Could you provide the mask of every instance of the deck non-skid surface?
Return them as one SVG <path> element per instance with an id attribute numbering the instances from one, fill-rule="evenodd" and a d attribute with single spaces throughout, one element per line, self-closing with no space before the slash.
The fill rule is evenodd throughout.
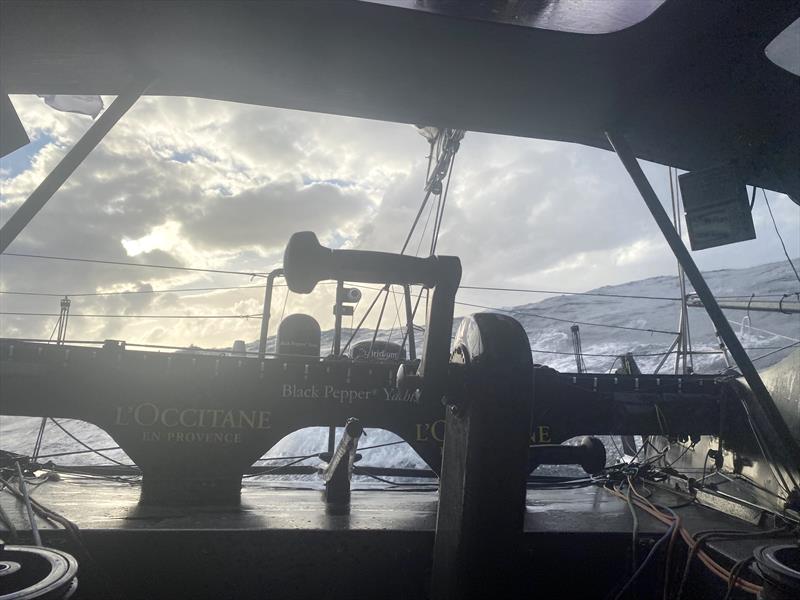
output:
<path id="1" fill-rule="evenodd" d="M 333 514 L 327 509 L 320 489 L 308 489 L 301 481 L 295 486 L 280 482 L 249 482 L 243 487 L 241 507 L 167 507 L 138 505 L 139 487 L 125 483 L 66 476 L 61 481 L 48 482 L 31 489 L 32 497 L 76 523 L 83 530 L 343 530 L 368 530 L 434 531 L 439 494 L 433 489 L 363 487 L 355 483 L 349 514 Z M 533 533 L 629 533 L 632 523 L 630 512 L 625 503 L 602 488 L 595 486 L 575 489 L 529 490 L 527 494 L 525 531 Z M 701 521 L 704 528 L 747 528 L 746 524 L 711 510 L 695 506 L 681 509 L 681 515 L 690 522 Z M 30 530 L 24 505 L 8 493 L 1 493 L 0 503 L 20 531 Z M 640 533 L 656 535 L 664 531 L 663 526 L 648 515 L 639 511 Z M 53 528 L 48 522 L 38 519 L 39 527 L 44 530 Z M 668 503 L 677 504 L 679 499 L 674 498 Z"/>

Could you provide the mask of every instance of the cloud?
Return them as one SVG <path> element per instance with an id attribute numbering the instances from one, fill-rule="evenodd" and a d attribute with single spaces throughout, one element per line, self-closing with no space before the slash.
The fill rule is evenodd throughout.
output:
<path id="1" fill-rule="evenodd" d="M 283 247 L 293 231 L 313 229 L 324 243 L 339 247 L 399 251 L 422 201 L 428 142 L 406 125 L 188 98 L 145 98 L 139 101 L 77 170 L 11 246 L 9 251 L 133 262 L 261 272 L 281 265 Z M 437 252 L 461 256 L 465 283 L 577 290 L 675 272 L 675 263 L 637 192 L 612 153 L 573 145 L 468 132 L 456 160 Z M 247 277 L 93 264 L 42 261 L 0 256 L 0 283 L 5 290 L 64 293 L 254 285 Z M 34 142 L 0 163 L 0 222 L 4 222 L 91 124 L 86 117 L 53 111 L 36 97 L 18 96 L 12 100 Z M 71 338 L 117 337 L 146 343 L 227 345 L 234 339 L 256 339 L 259 327 L 256 319 L 211 320 L 93 319 L 75 317 L 70 324 Z M 207 292 L 74 297 L 73 313 L 232 315 L 259 313 L 264 292 L 258 288 Z M 694 254 L 703 269 L 756 264 L 780 259 L 783 255 L 761 198 L 754 211 L 758 240 Z M 800 254 L 800 209 L 782 196 L 769 194 L 777 221 L 792 254 Z M 285 313 L 311 311 L 328 328 L 333 294 L 323 290 L 310 297 L 288 296 Z M 6 316 L 0 319 L 2 335 L 49 336 L 54 320 Z M 0 295 L 2 311 L 58 312 L 58 298 Z M 506 306 L 531 300 L 527 297 L 464 292 L 465 301 Z M 426 209 L 408 248 L 411 253 L 429 251 L 431 224 Z M 663 201 L 668 202 L 669 194 L 665 167 L 645 164 L 645 169 Z M 282 287 L 273 306 L 274 320 L 284 311 Z"/>
<path id="2" fill-rule="evenodd" d="M 304 185 L 296 180 L 288 180 L 269 183 L 233 196 L 215 199 L 191 208 L 182 221 L 182 233 L 202 246 L 228 249 L 252 246 L 259 246 L 265 249 L 283 249 L 289 237 L 301 223 L 306 229 L 315 231 L 321 239 L 327 238 L 352 221 L 367 217 L 372 205 L 363 190 L 343 188 L 327 183 Z M 304 215 L 301 222 L 298 215 Z"/>

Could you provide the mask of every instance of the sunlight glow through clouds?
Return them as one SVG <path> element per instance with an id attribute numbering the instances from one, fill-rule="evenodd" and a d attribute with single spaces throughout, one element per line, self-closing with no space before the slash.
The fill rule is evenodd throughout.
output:
<path id="1" fill-rule="evenodd" d="M 75 172 L 8 250 L 15 252 L 261 272 L 280 266 L 286 242 L 294 231 L 314 230 L 324 245 L 398 252 L 423 197 L 428 143 L 409 125 L 189 98 L 142 98 Z M 675 274 L 675 263 L 637 193 L 613 153 L 570 144 L 467 132 L 457 156 L 437 252 L 461 257 L 465 284 L 542 288 L 580 291 L 650 276 Z M 252 285 L 248 277 L 0 258 L 0 285 L 7 290 L 71 293 L 102 291 Z M 15 95 L 12 100 L 34 144 L 0 161 L 0 221 L 4 221 L 53 168 L 91 123 L 89 117 L 54 111 L 36 97 Z M 167 344 L 228 345 L 234 339 L 256 340 L 259 324 L 246 320 L 169 322 L 71 319 L 70 335 L 86 339 L 114 338 Z M 224 314 L 259 311 L 264 291 L 257 288 L 203 293 L 75 297 L 74 312 Z M 693 254 L 702 268 L 738 267 L 783 259 L 762 199 L 754 209 L 758 241 Z M 771 193 L 772 207 L 792 256 L 800 254 L 800 209 L 783 196 Z M 325 329 L 332 324 L 330 290 L 287 298 L 286 313 L 310 311 Z M 48 336 L 53 325 L 48 319 L 8 318 L 0 322 L 0 335 Z M 48 299 L 5 296 L 3 309 L 50 312 L 55 308 Z M 495 306 L 528 303 L 531 297 L 470 292 L 469 301 Z M 663 202 L 670 202 L 665 166 L 642 164 Z M 424 254 L 431 244 L 415 235 L 409 247 Z M 279 318 L 284 300 L 280 291 L 272 317 Z"/>
<path id="2" fill-rule="evenodd" d="M 126 251 L 129 256 L 133 257 L 143 253 L 148 253 L 157 249 L 172 253 L 181 254 L 180 249 L 182 245 L 182 240 L 179 234 L 181 227 L 180 223 L 174 221 L 170 221 L 164 224 L 154 227 L 150 233 L 137 239 L 129 239 L 123 238 L 121 242 Z"/>

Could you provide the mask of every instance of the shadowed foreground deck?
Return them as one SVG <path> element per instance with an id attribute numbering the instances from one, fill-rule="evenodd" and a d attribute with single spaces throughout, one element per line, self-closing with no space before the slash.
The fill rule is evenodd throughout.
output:
<path id="1" fill-rule="evenodd" d="M 429 581 L 438 492 L 354 488 L 350 515 L 328 515 L 319 490 L 294 488 L 280 483 L 249 482 L 244 488 L 240 509 L 139 507 L 138 486 L 66 476 L 61 482 L 49 482 L 34 488 L 33 497 L 75 522 L 82 530 L 82 539 L 92 557 L 89 561 L 63 531 L 40 522 L 44 543 L 72 552 L 81 562 L 79 598 L 119 597 L 129 599 L 180 598 L 424 598 Z M 528 491 L 525 526 L 527 551 L 530 561 L 531 591 L 559 590 L 571 597 L 602 597 L 623 577 L 629 560 L 632 518 L 625 503 L 599 487 Z M 753 530 L 751 525 L 706 508 L 692 505 L 677 509 L 689 530 L 726 529 Z M 22 543 L 30 538 L 24 508 L 8 494 L 0 494 L 0 501 L 21 533 Z M 727 542 L 711 547 L 734 560 L 747 556 L 759 541 Z M 663 533 L 664 527 L 647 514 L 639 513 L 640 535 L 645 546 Z M 707 592 L 713 597 L 722 594 L 722 586 L 699 571 L 692 587 L 696 598 Z M 672 505 L 681 504 L 683 499 L 658 491 L 659 501 Z"/>

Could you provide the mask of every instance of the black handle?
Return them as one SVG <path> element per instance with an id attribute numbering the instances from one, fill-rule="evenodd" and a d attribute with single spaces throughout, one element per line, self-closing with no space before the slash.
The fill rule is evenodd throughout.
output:
<path id="1" fill-rule="evenodd" d="M 370 283 L 422 285 L 428 287 L 434 287 L 439 279 L 440 268 L 436 257 L 421 258 L 390 253 L 354 250 L 334 250 L 321 246 L 314 232 L 305 231 L 293 234 L 287 246 L 284 256 L 285 279 L 290 290 L 296 293 L 310 293 L 320 280 L 337 280 Z"/>

